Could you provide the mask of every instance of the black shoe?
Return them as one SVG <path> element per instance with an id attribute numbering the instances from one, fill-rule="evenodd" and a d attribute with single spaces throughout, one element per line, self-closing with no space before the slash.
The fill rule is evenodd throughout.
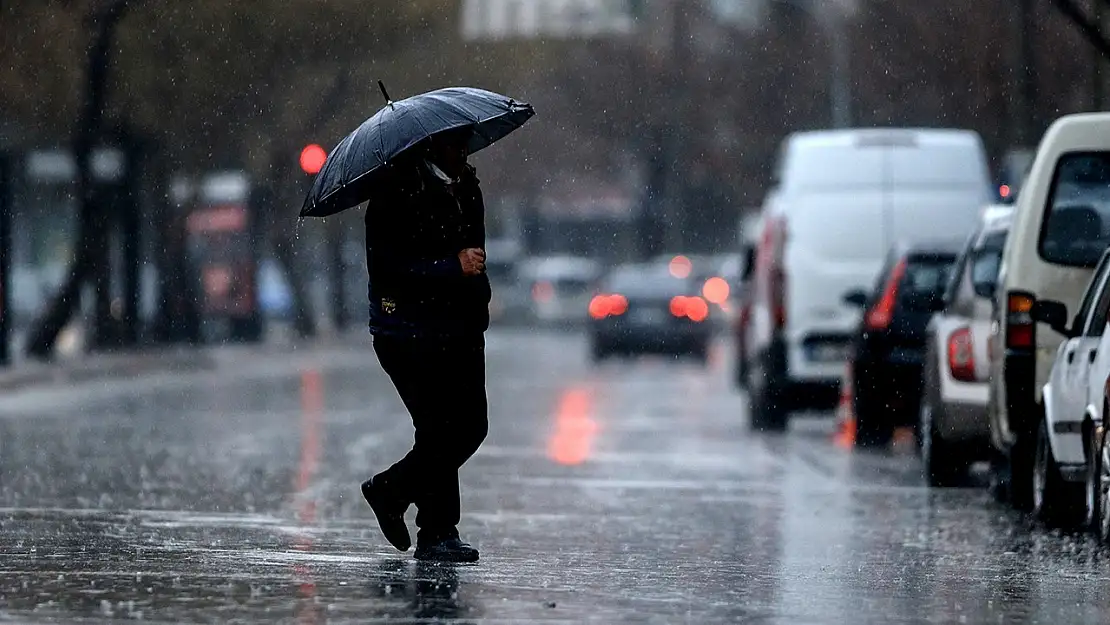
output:
<path id="1" fill-rule="evenodd" d="M 463 563 L 470 563 L 479 561 L 479 551 L 456 536 L 438 542 L 418 544 L 414 554 L 415 560 Z"/>
<path id="2" fill-rule="evenodd" d="M 361 489 L 364 497 L 374 512 L 383 533 L 388 542 L 400 551 L 407 551 L 411 546 L 411 539 L 408 528 L 404 520 L 404 514 L 407 506 L 387 496 L 384 489 L 372 478 L 362 484 Z"/>

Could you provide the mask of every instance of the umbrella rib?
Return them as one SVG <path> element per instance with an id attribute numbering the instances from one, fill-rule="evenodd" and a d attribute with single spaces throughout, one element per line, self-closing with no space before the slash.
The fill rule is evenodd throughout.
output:
<path id="1" fill-rule="evenodd" d="M 417 124 L 421 129 L 426 138 L 432 136 L 432 132 L 430 134 L 417 111 L 413 111 L 413 117 Z"/>
<path id="2" fill-rule="evenodd" d="M 380 115 L 378 121 L 378 126 L 377 131 L 379 142 L 379 148 L 378 152 L 381 156 L 380 161 L 384 164 L 386 159 L 385 154 L 384 133 L 382 132 L 382 128 L 384 120 L 384 115 Z"/>

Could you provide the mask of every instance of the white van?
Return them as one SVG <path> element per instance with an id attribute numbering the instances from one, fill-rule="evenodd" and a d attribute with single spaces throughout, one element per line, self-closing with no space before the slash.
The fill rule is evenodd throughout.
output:
<path id="1" fill-rule="evenodd" d="M 785 429 L 790 409 L 833 407 L 861 311 L 842 300 L 848 292 L 872 289 L 888 250 L 896 241 L 909 244 L 966 237 L 978 226 L 981 208 L 992 200 L 992 184 L 982 139 L 973 131 L 938 129 L 861 129 L 796 133 L 783 142 L 774 184 L 763 205 L 764 227 L 757 256 L 752 308 L 745 344 L 749 366 L 749 393 L 753 426 L 760 429 Z"/>
<path id="2" fill-rule="evenodd" d="M 1034 323 L 1039 300 L 1053 300 L 1064 304 L 1070 315 L 1084 315 L 1080 302 L 1100 257 L 1110 243 L 1110 113 L 1068 115 L 1056 120 L 1043 137 L 1017 199 L 1013 226 L 1004 250 L 994 301 L 991 360 L 991 394 L 988 406 L 994 455 L 991 474 L 992 489 L 998 499 L 1008 499 L 1017 509 L 1032 509 L 1036 482 L 1045 477 L 1036 473 L 1037 435 L 1044 419 L 1043 390 L 1064 337 L 1046 326 Z M 1079 431 L 1064 424 L 1056 433 L 1087 445 L 1097 424 L 1086 420 Z M 1079 481 L 1085 476 L 1074 471 L 1064 478 Z"/>

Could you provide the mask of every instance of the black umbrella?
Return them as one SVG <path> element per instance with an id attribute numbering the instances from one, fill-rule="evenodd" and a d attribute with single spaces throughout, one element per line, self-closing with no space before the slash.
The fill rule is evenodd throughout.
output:
<path id="1" fill-rule="evenodd" d="M 379 86 L 387 101 L 387 105 L 342 140 L 328 156 L 323 167 L 318 174 L 300 212 L 300 216 L 325 217 L 357 205 L 371 198 L 377 185 L 382 182 L 387 165 L 408 149 L 435 134 L 465 127 L 473 129 L 468 152 L 474 153 L 490 145 L 518 128 L 535 114 L 531 105 L 482 89 L 463 87 L 445 88 L 393 102 L 388 95 L 383 84 L 379 80 Z"/>

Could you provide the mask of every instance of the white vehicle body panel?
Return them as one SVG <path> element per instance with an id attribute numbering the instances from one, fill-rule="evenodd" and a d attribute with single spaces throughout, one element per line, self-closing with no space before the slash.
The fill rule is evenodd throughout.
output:
<path id="1" fill-rule="evenodd" d="M 1004 250 L 995 304 L 995 311 L 1006 311 L 1008 294 L 1014 291 L 1030 292 L 1038 299 L 1049 299 L 1063 302 L 1071 312 L 1076 309 L 1093 272 L 1092 268 L 1061 265 L 1048 262 L 1040 256 L 1039 242 L 1051 195 L 1056 169 L 1062 156 L 1072 153 L 1110 151 L 1110 114 L 1095 113 L 1064 116 L 1056 121 L 1045 134 L 1016 203 L 1013 226 Z M 991 359 L 991 394 L 989 408 L 993 446 L 1000 450 L 1007 450 L 1016 439 L 1008 411 L 1004 370 L 1003 319 L 996 318 L 992 328 L 992 340 L 995 345 Z M 1036 330 L 1035 369 L 1032 401 L 1043 406 L 1043 391 L 1049 380 L 1063 337 L 1040 324 Z M 1061 390 L 1055 387 L 1054 394 Z"/>

